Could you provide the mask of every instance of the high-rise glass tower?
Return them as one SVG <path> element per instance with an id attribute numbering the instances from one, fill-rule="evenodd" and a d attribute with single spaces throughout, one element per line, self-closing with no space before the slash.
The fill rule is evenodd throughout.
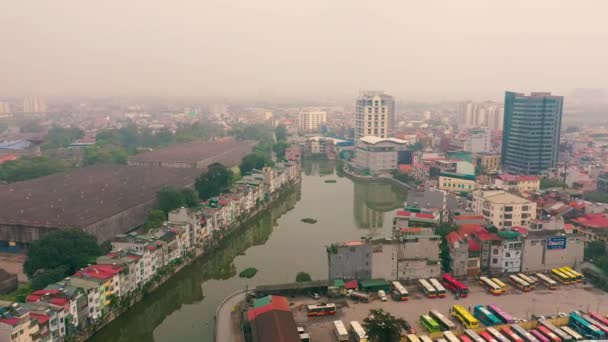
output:
<path id="1" fill-rule="evenodd" d="M 561 123 L 562 119 L 563 96 L 553 96 L 549 93 L 538 93 L 534 92 L 529 95 L 506 91 L 505 96 L 504 123 L 502 147 L 502 170 L 508 172 L 522 174 L 537 174 L 549 168 L 555 167 L 558 159 Z"/>
<path id="2" fill-rule="evenodd" d="M 393 132 L 395 116 L 394 111 L 394 97 L 377 91 L 363 91 L 356 102 L 355 125 L 355 140 L 365 136 L 373 136 L 381 138 L 389 138 Z"/>

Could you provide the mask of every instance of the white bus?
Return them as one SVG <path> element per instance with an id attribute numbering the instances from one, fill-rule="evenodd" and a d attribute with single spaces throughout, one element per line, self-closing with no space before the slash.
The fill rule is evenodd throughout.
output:
<path id="1" fill-rule="evenodd" d="M 430 309 L 429 314 L 433 319 L 437 321 L 443 330 L 451 330 L 456 329 L 456 325 L 451 320 L 447 318 L 438 311 L 436 310 L 431 310 Z"/>
<path id="2" fill-rule="evenodd" d="M 367 336 L 366 332 L 359 322 L 355 321 L 350 321 L 351 334 L 356 342 L 367 342 Z"/>
<path id="3" fill-rule="evenodd" d="M 410 342 L 421 342 L 417 335 L 413 334 L 408 334 L 407 336 L 407 340 Z"/>
<path id="4" fill-rule="evenodd" d="M 436 291 L 434 287 L 430 285 L 428 281 L 425 279 L 420 279 L 418 280 L 419 286 L 420 288 L 425 295 L 430 298 L 435 298 L 436 296 Z"/>
<path id="5" fill-rule="evenodd" d="M 538 280 L 523 273 L 520 273 L 518 274 L 519 278 L 520 278 L 527 282 L 533 287 L 535 287 L 538 281 Z"/>
<path id="6" fill-rule="evenodd" d="M 450 331 L 444 331 L 443 334 L 445 338 L 448 342 L 460 342 L 460 341 L 455 335 L 455 334 Z"/>
<path id="7" fill-rule="evenodd" d="M 493 327 L 487 327 L 486 330 L 489 334 L 493 336 L 497 341 L 502 342 L 510 342 L 510 340 Z"/>
<path id="8" fill-rule="evenodd" d="M 433 342 L 433 341 L 429 336 L 425 335 L 420 335 L 419 338 L 421 342 Z"/>
<path id="9" fill-rule="evenodd" d="M 434 278 L 430 278 L 429 280 L 430 284 L 434 287 L 436 291 L 436 295 L 441 298 L 447 297 L 446 296 L 446 290 L 442 284 L 436 279 Z"/>
<path id="10" fill-rule="evenodd" d="M 537 273 L 536 275 L 546 287 L 552 290 L 555 290 L 557 287 L 557 282 L 549 277 L 541 273 Z"/>
<path id="11" fill-rule="evenodd" d="M 342 321 L 340 320 L 337 320 L 333 321 L 334 326 L 334 330 L 336 338 L 337 341 L 342 342 L 347 342 L 349 341 L 349 337 L 348 332 L 345 327 Z"/>
<path id="12" fill-rule="evenodd" d="M 393 289 L 392 294 L 394 300 L 399 301 L 407 301 L 409 297 L 409 294 L 406 288 L 398 281 L 393 281 L 392 284 Z"/>

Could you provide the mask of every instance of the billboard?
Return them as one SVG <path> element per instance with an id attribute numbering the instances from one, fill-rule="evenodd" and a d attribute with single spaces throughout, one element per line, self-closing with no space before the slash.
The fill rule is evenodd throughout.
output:
<path id="1" fill-rule="evenodd" d="M 546 244 L 546 248 L 550 250 L 563 249 L 567 248 L 566 247 L 567 238 L 564 236 L 559 236 L 557 237 L 553 237 L 548 239 Z"/>

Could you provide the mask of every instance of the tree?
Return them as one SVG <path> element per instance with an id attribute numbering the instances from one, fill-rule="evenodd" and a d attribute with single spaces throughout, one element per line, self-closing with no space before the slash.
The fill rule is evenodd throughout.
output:
<path id="1" fill-rule="evenodd" d="M 592 259 L 596 259 L 601 256 L 607 255 L 607 249 L 606 242 L 601 240 L 596 240 L 588 243 L 584 251 L 585 258 Z"/>
<path id="2" fill-rule="evenodd" d="M 410 326 L 408 322 L 400 318 L 398 318 L 388 313 L 381 309 L 371 310 L 368 317 L 364 319 L 363 324 L 368 336 L 369 341 L 377 342 L 394 341 L 399 341 L 400 339 L 402 330 L 409 330 Z"/>
<path id="3" fill-rule="evenodd" d="M 65 171 L 66 167 L 61 161 L 45 157 L 23 157 L 16 160 L 6 162 L 0 165 L 0 181 L 13 182 L 27 180 Z"/>
<path id="4" fill-rule="evenodd" d="M 185 202 L 184 197 L 181 191 L 175 187 L 171 187 L 167 186 L 158 191 L 157 194 L 158 207 L 166 214 L 175 209 L 185 206 Z"/>
<path id="5" fill-rule="evenodd" d="M 286 141 L 287 139 L 288 134 L 286 126 L 282 124 L 279 124 L 275 129 L 275 137 L 277 141 Z"/>
<path id="6" fill-rule="evenodd" d="M 32 279 L 38 271 L 49 271 L 65 265 L 64 277 L 74 273 L 77 270 L 87 265 L 91 259 L 101 255 L 104 251 L 97 243 L 95 236 L 76 229 L 69 229 L 53 231 L 46 234 L 40 239 L 33 242 L 28 251 L 26 260 L 24 264 L 24 272 Z"/>
<path id="7" fill-rule="evenodd" d="M 593 202 L 597 202 L 608 203 L 608 193 L 604 192 L 589 192 L 584 194 L 584 198 L 589 201 Z"/>
<path id="8" fill-rule="evenodd" d="M 543 178 L 540 182 L 540 188 L 542 189 L 555 188 L 565 188 L 566 184 L 561 180 L 557 179 L 547 179 Z"/>
<path id="9" fill-rule="evenodd" d="M 296 282 L 305 282 L 312 281 L 311 277 L 308 273 L 304 272 L 298 272 L 296 276 Z"/>
<path id="10" fill-rule="evenodd" d="M 200 201 L 198 194 L 193 190 L 189 188 L 183 188 L 181 191 L 184 203 L 185 206 L 190 208 L 198 206 Z"/>
<path id="11" fill-rule="evenodd" d="M 167 219 L 167 215 L 164 211 L 160 210 L 151 210 L 148 214 L 146 221 L 143 225 L 143 228 L 146 232 L 152 229 L 160 228 Z"/>
<path id="12" fill-rule="evenodd" d="M 243 158 L 239 167 L 241 174 L 246 174 L 250 172 L 254 169 L 262 169 L 263 167 L 272 164 L 268 157 L 263 154 L 259 153 L 253 153 L 247 155 Z"/>
<path id="13" fill-rule="evenodd" d="M 50 149 L 55 148 L 66 147 L 72 143 L 73 141 L 81 138 L 84 136 L 84 132 L 78 128 L 74 127 L 62 128 L 64 127 L 54 126 L 48 133 L 45 139 L 45 143 L 42 147 L 45 149 Z"/>
<path id="14" fill-rule="evenodd" d="M 291 145 L 284 141 L 279 141 L 273 146 L 273 150 L 275 153 L 277 158 L 280 159 L 284 159 L 285 155 L 285 150 Z"/>
<path id="15" fill-rule="evenodd" d="M 227 191 L 230 187 L 233 176 L 232 171 L 228 169 L 224 166 L 219 164 L 215 164 L 210 166 L 207 172 L 202 174 L 196 179 L 195 186 L 200 199 L 205 200 L 217 196 L 223 192 Z"/>
<path id="16" fill-rule="evenodd" d="M 66 274 L 69 275 L 67 272 L 67 266 L 58 266 L 58 267 L 42 271 L 34 276 L 31 281 L 32 290 L 36 291 L 44 288 L 49 285 L 57 282 L 65 278 Z"/>

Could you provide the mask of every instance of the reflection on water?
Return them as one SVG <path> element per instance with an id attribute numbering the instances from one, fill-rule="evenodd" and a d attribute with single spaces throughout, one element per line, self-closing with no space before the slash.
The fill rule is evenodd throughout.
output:
<path id="1" fill-rule="evenodd" d="M 374 231 L 384 226 L 386 212 L 388 212 L 401 207 L 406 198 L 406 192 L 388 182 L 372 181 L 354 181 L 354 206 L 353 211 L 356 223 L 359 228 L 370 229 Z"/>
<path id="2" fill-rule="evenodd" d="M 248 286 L 294 281 L 297 271 L 306 271 L 315 279 L 325 279 L 327 275 L 327 259 L 324 247 L 332 242 L 359 239 L 363 227 L 375 235 L 390 233 L 395 209 L 401 206 L 405 198 L 405 192 L 387 183 L 354 181 L 340 174 L 337 162 L 316 161 L 304 163 L 302 185 L 288 193 L 284 199 L 276 202 L 273 207 L 223 242 L 222 247 L 209 256 L 195 261 L 95 336 L 92 341 L 157 341 L 213 341 L 213 318 L 217 307 L 226 296 Z M 239 278 L 238 273 L 248 267 L 256 267 L 259 273 L 252 279 Z M 318 219 L 317 224 L 307 224 L 300 221 L 304 216 Z M 328 179 L 335 179 L 337 183 L 324 183 Z"/>

